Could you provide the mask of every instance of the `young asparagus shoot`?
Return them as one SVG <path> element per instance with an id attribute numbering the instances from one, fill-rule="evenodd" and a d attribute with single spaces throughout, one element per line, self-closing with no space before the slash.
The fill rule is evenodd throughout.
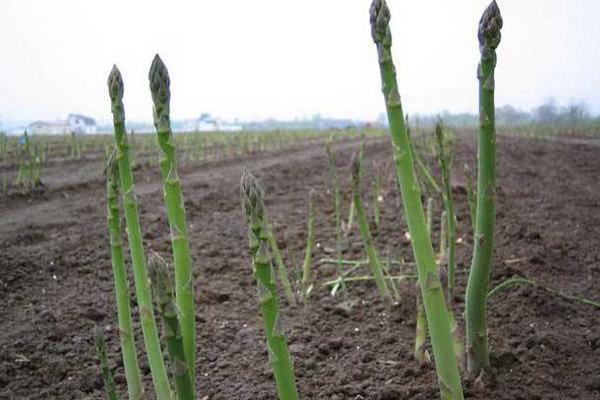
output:
<path id="1" fill-rule="evenodd" d="M 448 235 L 447 234 L 447 229 L 448 231 L 447 224 L 448 220 L 446 211 L 444 210 L 441 215 L 440 222 L 439 246 L 438 256 L 439 264 L 446 258 L 447 242 Z"/>
<path id="2" fill-rule="evenodd" d="M 315 229 L 314 224 L 315 224 L 314 201 L 314 190 L 310 190 L 308 198 L 307 234 L 307 238 L 305 251 L 305 255 L 303 263 L 301 285 L 302 298 L 303 298 L 306 305 L 308 303 L 308 299 L 312 290 L 312 262 L 313 250 L 315 242 Z"/>
<path id="3" fill-rule="evenodd" d="M 418 175 L 420 175 L 422 181 L 429 190 L 436 194 L 441 194 L 442 190 L 438 184 L 433 177 L 429 169 L 420 156 L 418 151 L 416 151 L 415 147 L 412 141 L 411 131 L 410 126 L 408 122 L 409 120 L 407 114 L 406 119 L 406 130 L 407 134 L 410 144 L 410 149 L 413 160 L 416 165 L 417 169 Z"/>
<path id="4" fill-rule="evenodd" d="M 170 400 L 172 395 L 158 335 L 154 314 L 145 253 L 144 251 L 132 170 L 129 158 L 129 149 L 125 127 L 125 117 L 123 101 L 124 85 L 119 71 L 115 65 L 108 78 L 108 86 L 111 102 L 116 148 L 116 158 L 119 174 L 122 199 L 126 223 L 126 229 L 130 250 L 140 319 L 145 346 L 156 393 L 157 400 Z"/>
<path id="5" fill-rule="evenodd" d="M 475 235 L 476 223 L 477 194 L 474 188 L 472 173 L 471 169 L 467 163 L 464 163 L 464 172 L 466 184 L 467 198 L 473 232 Z"/>
<path id="6" fill-rule="evenodd" d="M 268 231 L 268 238 L 271 251 L 275 260 L 277 267 L 279 278 L 283 287 L 286 298 L 289 304 L 296 307 L 297 302 L 290 282 L 288 272 L 283 260 L 273 229 L 272 225 L 269 223 L 267 223 Z"/>
<path id="7" fill-rule="evenodd" d="M 266 207 L 263 200 L 263 190 L 255 176 L 245 168 L 241 180 L 241 194 L 242 206 L 249 229 L 249 245 L 252 258 L 254 276 L 257 282 L 259 299 L 266 334 L 269 357 L 275 378 L 277 391 L 280 400 L 298 400 L 298 398 L 292 361 L 288 351 L 287 344 L 284 334 L 279 310 L 277 292 L 272 273 L 272 265 L 268 242 L 268 229 L 265 218 L 266 212 Z"/>
<path id="8" fill-rule="evenodd" d="M 436 151 L 442 177 L 443 198 L 447 222 L 446 226 L 447 228 L 447 271 L 448 275 L 447 290 L 448 301 L 450 305 L 452 304 L 454 291 L 456 268 L 456 218 L 452 193 L 451 178 L 451 158 L 449 150 L 447 148 L 447 138 L 445 137 L 441 122 L 437 121 L 435 128 L 436 146 Z"/>
<path id="9" fill-rule="evenodd" d="M 328 168 L 333 200 L 335 225 L 336 255 L 338 259 L 342 259 L 343 238 L 343 234 L 341 216 L 341 193 L 335 165 L 336 165 L 335 156 L 331 148 L 331 138 L 326 144 L 326 151 L 328 158 Z M 344 275 L 342 265 L 338 263 L 338 275 L 340 278 Z M 345 287 L 343 279 L 341 279 L 339 288 L 343 291 Z"/>
<path id="10" fill-rule="evenodd" d="M 351 201 L 349 211 L 348 221 L 345 227 L 346 231 L 345 232 L 346 236 L 353 230 L 356 210 L 353 195 L 351 195 Z M 361 140 L 361 144 L 360 145 L 358 158 L 361 164 L 362 164 L 364 158 L 365 142 L 365 137 L 363 136 Z"/>
<path id="11" fill-rule="evenodd" d="M 173 285 L 167 263 L 158 253 L 151 252 L 148 259 L 148 266 L 152 287 L 152 291 L 157 311 L 162 320 L 163 336 L 166 344 L 177 393 L 177 400 L 194 400 L 194 394 L 190 380 L 188 369 L 188 364 L 184 350 L 184 344 L 176 305 Z"/>
<path id="12" fill-rule="evenodd" d="M 370 230 L 365 210 L 363 205 L 360 191 L 361 171 L 361 159 L 359 155 L 355 154 L 352 160 L 352 188 L 354 204 L 356 211 L 360 234 L 367 253 L 372 274 L 380 294 L 386 303 L 391 303 L 393 299 L 386 281 L 379 256 L 374 244 Z"/>
<path id="13" fill-rule="evenodd" d="M 420 293 L 419 292 L 419 285 L 417 282 L 417 290 L 416 301 L 417 313 L 416 328 L 415 339 L 414 356 L 417 361 L 421 364 L 431 363 L 431 359 L 429 353 L 426 348 L 427 332 L 427 320 L 424 309 Z"/>
<path id="14" fill-rule="evenodd" d="M 150 90 L 152 95 L 154 123 L 156 130 L 161 156 L 159 161 L 163 185 L 164 196 L 170 228 L 175 276 L 175 289 L 177 305 L 179 311 L 185 354 L 188 361 L 188 371 L 193 388 L 195 384 L 195 317 L 192 263 L 189 247 L 187 223 L 182 191 L 177 168 L 176 151 L 170 121 L 170 79 L 166 66 L 157 54 L 152 63 L 149 73 Z"/>
<path id="15" fill-rule="evenodd" d="M 140 399 L 144 398 L 144 392 L 135 344 L 131 312 L 129 286 L 127 276 L 121 239 L 122 235 L 119 206 L 119 175 L 115 151 L 108 160 L 107 171 L 107 218 L 111 250 L 112 267 L 114 279 L 116 301 L 117 305 L 118 323 L 123 362 L 129 397 L 131 399 Z"/>
<path id="16" fill-rule="evenodd" d="M 380 166 L 376 168 L 377 170 L 377 176 L 374 183 L 373 188 L 373 219 L 376 230 L 378 234 L 381 232 L 381 206 L 383 203 L 383 197 L 384 193 L 383 186 L 383 166 Z"/>
<path id="17" fill-rule="evenodd" d="M 102 330 L 99 326 L 94 331 L 94 337 L 98 358 L 99 356 L 101 367 L 101 371 L 106 393 L 109 400 L 120 400 L 113 377 L 112 373 L 108 365 L 107 348 L 106 341 Z"/>
<path id="18" fill-rule="evenodd" d="M 420 189 L 416 178 L 410 142 L 407 134 L 391 51 L 390 13 L 385 0 L 373 0 L 370 10 L 371 33 L 377 48 L 383 91 L 391 134 L 398 181 L 401 190 L 406 217 L 411 237 L 411 241 L 416 262 L 423 301 L 428 323 L 441 396 L 445 400 L 463 400 L 463 395 L 458 367 L 455 357 L 450 327 L 450 321 L 436 264 L 432 245 L 424 214 Z"/>
<path id="19" fill-rule="evenodd" d="M 468 371 L 476 376 L 489 367 L 489 355 L 488 332 L 486 312 L 486 302 L 493 258 L 496 190 L 495 180 L 496 146 L 494 98 L 494 71 L 496 63 L 496 49 L 501 39 L 501 30 L 503 23 L 499 8 L 494 0 L 485 10 L 479 23 L 478 35 L 481 58 L 478 69 L 480 125 L 479 129 L 478 158 L 477 207 L 473 255 L 466 293 L 466 318 Z"/>
<path id="20" fill-rule="evenodd" d="M 426 221 L 429 233 L 431 235 L 432 230 L 433 216 L 433 199 L 432 197 L 428 197 L 426 207 Z"/>

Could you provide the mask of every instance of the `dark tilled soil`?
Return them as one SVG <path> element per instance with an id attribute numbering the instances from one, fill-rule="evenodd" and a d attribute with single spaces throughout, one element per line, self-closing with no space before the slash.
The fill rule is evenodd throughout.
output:
<path id="1" fill-rule="evenodd" d="M 120 390 L 125 388 L 120 356 L 105 215 L 105 188 L 98 161 L 49 170 L 46 189 L 32 196 L 11 195 L 0 198 L 0 399 L 103 399 L 104 393 L 92 339 L 93 326 L 104 326 L 109 342 L 109 357 Z M 183 166 L 182 173 L 196 276 L 199 399 L 276 399 L 247 249 L 246 227 L 241 213 L 238 184 L 242 166 L 249 165 L 262 179 L 267 192 L 267 203 L 284 253 L 293 252 L 301 261 L 306 231 L 306 198 L 310 187 L 316 189 L 317 239 L 316 260 L 328 255 L 335 246 L 324 146 L 312 144 L 292 151 L 250 156 L 240 159 Z M 495 284 L 514 275 L 532 278 L 545 285 L 600 301 L 600 146 L 595 142 L 547 141 L 501 137 L 499 143 L 499 171 L 497 242 L 493 280 Z M 284 324 L 294 361 L 302 399 L 437 399 L 438 391 L 433 366 L 418 366 L 412 357 L 415 322 L 415 282 L 400 283 L 402 299 L 391 311 L 384 306 L 373 283 L 353 283 L 346 296 L 331 297 L 320 283 L 335 277 L 335 266 L 316 263 L 317 285 L 308 309 L 283 307 Z M 465 396 L 471 399 L 600 399 L 600 310 L 566 300 L 538 288 L 521 286 L 498 293 L 489 303 L 490 335 L 494 376 L 481 381 L 464 377 Z M 384 164 L 386 189 L 382 214 L 382 232 L 376 239 L 382 255 L 411 257 L 390 160 L 391 154 L 387 140 L 372 140 L 367 143 L 364 195 L 371 211 L 374 164 Z M 146 245 L 168 255 L 169 238 L 157 168 L 140 167 L 135 173 Z M 457 315 L 462 314 L 464 288 L 472 241 L 464 187 L 463 162 L 475 162 L 475 141 L 462 137 L 455 154 L 455 192 L 459 222 Z M 334 146 L 344 187 L 348 187 L 348 162 L 356 144 L 347 142 Z M 350 233 L 345 258 L 359 259 L 365 257 L 357 232 Z M 150 371 L 143 356 L 141 363 L 151 393 Z"/>

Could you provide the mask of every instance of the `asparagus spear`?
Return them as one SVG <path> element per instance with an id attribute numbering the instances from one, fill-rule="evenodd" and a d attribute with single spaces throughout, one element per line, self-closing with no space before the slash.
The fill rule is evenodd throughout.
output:
<path id="1" fill-rule="evenodd" d="M 153 110 L 154 122 L 157 134 L 159 147 L 162 153 L 159 161 L 163 185 L 164 196 L 171 233 L 171 237 L 175 275 L 175 286 L 177 306 L 179 310 L 184 347 L 190 379 L 193 389 L 195 385 L 195 319 L 192 262 L 189 247 L 186 218 L 183 197 L 177 167 L 176 154 L 170 120 L 170 79 L 166 66 L 157 54 L 152 63 L 149 73 L 150 88 L 154 106 Z"/>
<path id="2" fill-rule="evenodd" d="M 135 400 L 143 399 L 144 393 L 136 351 L 131 313 L 129 289 L 122 246 L 120 217 L 118 200 L 119 192 L 119 174 L 115 158 L 115 151 L 108 160 L 107 171 L 107 184 L 108 202 L 107 206 L 108 216 L 107 215 L 111 248 L 112 270 L 113 270 L 118 317 L 118 323 L 123 362 L 127 383 L 129 398 Z"/>
<path id="3" fill-rule="evenodd" d="M 361 161 L 360 155 L 354 155 L 352 162 L 352 187 L 354 203 L 358 221 L 359 229 L 367 254 L 373 277 L 381 296 L 386 302 L 391 303 L 393 299 L 383 273 L 381 262 L 373 241 L 366 215 L 362 202 L 360 191 Z"/>
<path id="4" fill-rule="evenodd" d="M 106 393 L 109 400 L 120 400 L 120 397 L 117 392 L 116 387 L 112 373 L 108 365 L 107 349 L 106 342 L 104 335 L 101 328 L 97 327 L 94 332 L 94 336 L 97 353 L 100 360 L 101 368 L 101 372 L 105 388 Z"/>
<path id="5" fill-rule="evenodd" d="M 125 118 L 123 100 L 124 85 L 119 71 L 115 65 L 108 78 L 108 85 L 113 117 L 116 148 L 116 159 L 118 167 L 127 231 L 135 282 L 136 293 L 142 330 L 149 364 L 158 400 L 170 400 L 172 395 L 162 353 L 155 321 L 145 255 L 143 247 L 141 229 L 139 219 L 137 201 L 135 196 L 133 176 L 129 156 L 129 148 L 125 128 Z"/>
<path id="6" fill-rule="evenodd" d="M 257 284 L 261 310 L 264 322 L 270 361 L 274 373 L 279 400 L 298 400 L 298 393 L 296 387 L 292 361 L 288 351 L 287 344 L 283 331 L 279 311 L 277 292 L 272 275 L 272 265 L 268 242 L 268 228 L 265 221 L 266 209 L 263 200 L 263 191 L 254 175 L 244 168 L 241 181 L 241 194 L 243 211 L 246 217 L 249 229 L 249 245 L 253 262 L 253 271 Z"/>
<path id="7" fill-rule="evenodd" d="M 295 307 L 297 303 L 292 289 L 287 270 L 282 257 L 281 252 L 277 243 L 277 240 L 274 234 L 273 228 L 271 224 L 267 223 L 269 237 L 268 238 L 271 250 L 276 263 L 278 272 L 279 278 L 283 287 L 286 298 L 289 304 Z"/>
<path id="8" fill-rule="evenodd" d="M 336 248 L 336 256 L 338 259 L 342 259 L 343 234 L 341 216 L 341 196 L 339 183 L 335 166 L 335 156 L 331 148 L 332 139 L 331 136 L 329 140 L 326 144 L 326 151 L 328 158 L 328 166 L 329 176 L 331 183 L 333 199 L 335 224 Z M 338 263 L 338 277 L 343 278 L 343 270 L 342 265 Z M 345 289 L 345 285 L 342 278 L 340 284 L 341 291 Z"/>
<path id="9" fill-rule="evenodd" d="M 466 318 L 468 371 L 474 375 L 489 367 L 489 355 L 488 332 L 486 316 L 486 298 L 488 291 L 492 264 L 494 240 L 495 210 L 495 181 L 496 145 L 494 99 L 494 71 L 496 63 L 496 49 L 501 39 L 502 18 L 496 2 L 492 1 L 483 14 L 479 23 L 478 35 L 481 58 L 478 69 L 480 126 L 479 133 L 476 226 L 473 255 L 466 293 Z"/>
<path id="10" fill-rule="evenodd" d="M 385 103 L 390 127 L 398 180 L 401 190 L 405 212 L 411 236 L 424 305 L 428 323 L 440 389 L 442 399 L 464 399 L 450 330 L 450 322 L 442 288 L 438 274 L 432 245 L 421 201 L 421 193 L 416 178 L 410 142 L 407 134 L 391 51 L 392 36 L 389 26 L 390 13 L 385 0 L 373 0 L 370 11 L 371 33 L 377 48 Z"/>
<path id="11" fill-rule="evenodd" d="M 312 282 L 312 261 L 313 249 L 315 241 L 315 227 L 314 229 L 315 220 L 313 200 L 314 196 L 314 191 L 310 190 L 308 198 L 307 234 L 307 238 L 305 251 L 305 255 L 303 263 L 301 285 L 302 295 L 306 305 L 312 288 L 311 280 Z"/>
<path id="12" fill-rule="evenodd" d="M 466 162 L 464 165 L 464 172 L 466 183 L 467 199 L 470 215 L 471 222 L 472 226 L 473 234 L 475 233 L 476 221 L 476 208 L 477 196 L 473 187 L 473 181 L 472 176 L 471 169 Z"/>
<path id="13" fill-rule="evenodd" d="M 192 387 L 188 370 L 188 363 L 185 356 L 183 339 L 176 305 L 175 303 L 173 285 L 168 269 L 166 261 L 157 253 L 151 252 L 148 259 L 149 272 L 152 284 L 152 290 L 157 311 L 163 322 L 163 336 L 166 343 L 172 370 L 176 386 L 178 400 L 194 400 L 194 393 Z"/>
<path id="14" fill-rule="evenodd" d="M 450 174 L 451 164 L 451 159 L 446 148 L 444 138 L 441 122 L 437 121 L 435 128 L 436 144 L 437 156 L 441 171 L 443 192 L 443 199 L 445 208 L 447 224 L 447 267 L 448 274 L 447 291 L 448 301 L 451 306 L 453 299 L 456 268 L 456 218 L 453 199 Z"/>

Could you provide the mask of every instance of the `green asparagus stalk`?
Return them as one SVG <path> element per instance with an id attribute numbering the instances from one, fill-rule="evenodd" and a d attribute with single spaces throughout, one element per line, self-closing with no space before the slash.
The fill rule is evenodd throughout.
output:
<path id="1" fill-rule="evenodd" d="M 280 251 L 273 229 L 271 224 L 267 223 L 268 233 L 268 239 L 271 250 L 277 266 L 278 275 L 284 290 L 285 295 L 287 300 L 290 305 L 295 306 L 297 304 L 291 284 L 289 280 L 289 276 Z"/>
<path id="2" fill-rule="evenodd" d="M 483 14 L 479 23 L 478 35 L 481 58 L 478 70 L 480 126 L 478 150 L 478 170 L 476 227 L 472 262 L 466 292 L 466 314 L 468 371 L 476 376 L 489 366 L 489 355 L 488 332 L 486 316 L 486 297 L 488 292 L 492 264 L 494 240 L 495 210 L 495 178 L 496 150 L 494 96 L 494 71 L 496 63 L 496 49 L 501 39 L 502 18 L 496 2 L 492 1 Z"/>
<path id="3" fill-rule="evenodd" d="M 177 391 L 177 400 L 194 400 L 194 393 L 192 387 L 188 370 L 188 365 L 184 351 L 184 344 L 175 299 L 173 284 L 171 279 L 166 261 L 157 253 L 151 252 L 148 259 L 148 263 L 149 273 L 152 284 L 152 290 L 157 311 L 163 322 L 163 336 L 165 340 Z"/>
<path id="4" fill-rule="evenodd" d="M 443 129 L 440 120 L 435 125 L 436 150 L 438 161 L 441 169 L 443 193 L 443 198 L 447 222 L 447 270 L 448 274 L 447 293 L 449 304 L 452 304 L 454 291 L 456 268 L 456 217 L 454 207 L 450 174 L 451 166 L 451 157 L 446 147 Z"/>
<path id="5" fill-rule="evenodd" d="M 427 201 L 426 210 L 426 221 L 429 233 L 431 235 L 432 230 L 433 216 L 433 199 L 432 197 L 428 197 Z"/>
<path id="6" fill-rule="evenodd" d="M 428 323 L 440 389 L 442 399 L 464 399 L 463 395 L 458 368 L 454 354 L 449 318 L 435 260 L 434 253 L 421 202 L 421 195 L 414 168 L 411 146 L 406 129 L 391 51 L 391 32 L 389 27 L 390 13 L 385 0 L 373 0 L 370 12 L 371 30 L 374 41 L 377 47 L 384 97 L 392 139 L 398 180 L 402 195 L 406 218 L 409 226 L 423 300 Z"/>
<path id="7" fill-rule="evenodd" d="M 276 287 L 273 280 L 271 259 L 268 243 L 268 228 L 265 221 L 266 209 L 263 199 L 263 191 L 255 176 L 245 168 L 241 180 L 241 190 L 242 206 L 249 228 L 249 245 L 253 262 L 253 271 L 258 287 L 259 298 L 265 329 L 270 360 L 275 378 L 279 400 L 298 400 L 298 393 L 296 388 L 294 372 L 291 358 L 289 354 L 280 316 Z"/>
<path id="8" fill-rule="evenodd" d="M 104 335 L 101 328 L 97 327 L 94 332 L 94 336 L 97 353 L 100 360 L 101 368 L 101 372 L 105 388 L 106 393 L 109 400 L 120 400 L 120 396 L 118 395 L 112 373 L 108 365 L 107 349 L 106 342 Z"/>
<path id="9" fill-rule="evenodd" d="M 176 154 L 170 120 L 170 79 L 166 66 L 157 54 L 152 63 L 149 74 L 150 88 L 154 107 L 153 109 L 154 123 L 157 134 L 159 147 L 162 153 L 159 161 L 163 185 L 164 196 L 170 228 L 175 275 L 175 286 L 177 306 L 179 311 L 185 354 L 188 365 L 188 370 L 192 387 L 195 388 L 195 317 L 192 263 L 189 247 L 186 217 L 182 191 L 177 168 Z"/>
<path id="10" fill-rule="evenodd" d="M 351 194 L 351 200 L 349 212 L 348 221 L 346 225 L 346 236 L 353 230 L 355 217 L 356 209 L 354 201 L 354 198 Z M 364 158 L 365 142 L 365 138 L 366 137 L 362 136 L 361 142 L 359 150 L 359 162 L 362 164 Z"/>
<path id="11" fill-rule="evenodd" d="M 477 195 L 474 188 L 472 174 L 471 169 L 466 162 L 464 165 L 464 171 L 466 183 L 467 199 L 470 215 L 473 232 L 475 235 L 476 223 Z"/>
<path id="12" fill-rule="evenodd" d="M 328 158 L 328 164 L 329 176 L 331 183 L 333 199 L 335 224 L 336 250 L 336 255 L 337 259 L 342 259 L 343 234 L 341 216 L 341 193 L 335 165 L 335 156 L 331 149 L 331 138 L 326 144 L 326 151 Z M 339 277 L 343 277 L 342 265 L 338 263 L 338 273 Z M 344 290 L 345 286 L 343 279 L 341 280 L 339 289 Z"/>
<path id="13" fill-rule="evenodd" d="M 373 188 L 373 218 L 375 227 L 377 232 L 380 233 L 381 231 L 381 204 L 383 204 L 383 167 L 380 166 L 377 170 L 377 176 Z"/>
<path id="14" fill-rule="evenodd" d="M 129 159 L 129 149 L 125 127 L 125 118 L 123 100 L 123 94 L 124 90 L 122 78 L 118 68 L 114 66 L 109 76 L 108 85 L 112 111 L 116 146 L 117 152 L 116 159 L 118 167 L 128 239 L 134 275 L 136 294 L 142 330 L 149 364 L 158 400 L 170 400 L 172 395 L 161 349 L 154 315 L 151 292 L 139 219 L 137 201 L 135 196 L 133 175 Z"/>
<path id="15" fill-rule="evenodd" d="M 314 207 L 314 190 L 309 191 L 308 204 L 307 231 L 307 238 L 305 251 L 305 255 L 303 263 L 302 272 L 301 289 L 303 298 L 306 304 L 312 288 L 312 262 L 313 250 L 315 242 L 315 230 L 314 226 L 315 222 Z"/>
<path id="16" fill-rule="evenodd" d="M 410 144 L 410 149 L 413 160 L 416 164 L 418 174 L 420 175 L 425 186 L 435 193 L 441 194 L 442 190 L 431 174 L 428 167 L 423 161 L 415 147 L 412 141 L 411 130 L 409 123 L 409 118 L 406 114 L 406 130 L 407 134 Z"/>
<path id="17" fill-rule="evenodd" d="M 392 302 L 393 299 L 383 273 L 381 262 L 373 241 L 365 211 L 362 202 L 360 191 L 361 163 L 360 156 L 354 156 L 352 162 L 352 187 L 354 203 L 357 215 L 360 234 L 366 250 L 373 277 L 382 298 L 387 302 Z"/>
<path id="18" fill-rule="evenodd" d="M 144 395 L 144 389 L 142 384 L 134 337 L 130 303 L 129 286 L 125 266 L 121 237 L 122 237 L 120 220 L 119 203 L 119 172 L 115 158 L 116 154 L 114 153 L 109 159 L 107 167 L 107 191 L 108 195 L 107 216 L 111 249 L 112 267 L 114 278 L 116 302 L 117 306 L 119 331 L 123 362 L 129 397 L 133 400 L 141 400 Z"/>
<path id="19" fill-rule="evenodd" d="M 416 325 L 415 341 L 414 354 L 415 359 L 421 364 L 429 363 L 431 360 L 428 352 L 425 346 L 427 337 L 427 320 L 420 293 L 417 292 L 416 299 L 417 316 Z M 419 284 L 417 282 L 417 290 Z"/>
<path id="20" fill-rule="evenodd" d="M 440 262 L 446 257 L 447 243 L 447 237 L 448 239 L 447 230 L 448 230 L 447 225 L 448 220 L 446 211 L 443 211 L 441 215 L 440 222 L 439 248 L 438 258 Z"/>

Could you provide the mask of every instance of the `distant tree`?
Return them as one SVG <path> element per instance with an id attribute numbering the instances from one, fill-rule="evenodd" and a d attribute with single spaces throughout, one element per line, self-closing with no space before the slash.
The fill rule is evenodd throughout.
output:
<path id="1" fill-rule="evenodd" d="M 589 108 L 587 104 L 583 102 L 570 102 L 568 106 L 564 109 L 564 118 L 568 124 L 577 124 L 590 119 L 590 115 Z"/>
<path id="2" fill-rule="evenodd" d="M 559 116 L 559 111 L 554 98 L 549 98 L 551 99 L 546 100 L 545 103 L 539 106 L 533 110 L 534 117 L 536 121 L 543 123 L 553 123 L 557 121 Z"/>
<path id="3" fill-rule="evenodd" d="M 530 115 L 526 112 L 518 109 L 508 104 L 503 106 L 496 109 L 496 120 L 498 125 L 513 126 L 522 124 L 526 122 L 530 119 Z"/>

